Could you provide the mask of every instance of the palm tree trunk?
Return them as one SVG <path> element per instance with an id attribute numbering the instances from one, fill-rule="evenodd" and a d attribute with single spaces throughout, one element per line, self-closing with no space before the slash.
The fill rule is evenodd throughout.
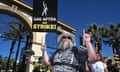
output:
<path id="1" fill-rule="evenodd" d="M 20 48 L 21 40 L 21 38 L 18 42 L 18 45 L 16 54 L 15 61 L 13 65 L 13 72 L 16 72 L 16 65 L 17 61 Z"/>
<path id="2" fill-rule="evenodd" d="M 7 63 L 6 71 L 10 70 L 9 69 L 10 64 L 9 66 L 9 64 L 11 57 L 13 50 L 14 46 L 16 42 L 17 41 L 13 40 L 11 46 L 9 55 Z"/>
<path id="3" fill-rule="evenodd" d="M 98 41 L 94 42 L 96 43 L 96 52 L 102 55 L 102 51 L 100 42 Z"/>
<path id="4" fill-rule="evenodd" d="M 19 72 L 25 72 L 26 70 L 26 63 L 25 65 L 26 56 L 24 54 L 23 57 L 22 62 Z M 28 49 L 28 45 L 30 37 L 27 35 L 27 37 L 25 45 L 25 49 L 24 50 Z"/>

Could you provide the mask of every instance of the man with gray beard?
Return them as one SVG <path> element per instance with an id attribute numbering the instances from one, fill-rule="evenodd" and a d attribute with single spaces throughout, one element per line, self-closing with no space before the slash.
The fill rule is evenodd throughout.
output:
<path id="1" fill-rule="evenodd" d="M 50 66 L 51 66 L 52 72 L 86 72 L 85 69 L 85 62 L 89 60 L 90 61 L 92 61 L 96 59 L 96 55 L 94 50 L 90 41 L 91 41 L 91 35 L 84 32 L 86 31 L 83 31 L 83 32 L 83 39 L 86 45 L 87 50 L 84 50 L 80 48 L 76 48 L 75 37 L 72 35 L 67 33 L 63 34 L 60 35 L 57 40 L 59 47 L 58 45 L 58 50 L 55 52 L 51 58 L 52 59 L 49 59 L 46 49 L 45 44 L 44 46 L 43 44 L 41 49 L 45 51 L 44 58 L 46 64 Z"/>
<path id="2" fill-rule="evenodd" d="M 73 46 L 73 44 L 70 39 L 71 39 L 72 36 L 69 37 L 71 38 L 66 39 L 68 38 L 64 38 L 70 35 L 67 34 L 64 34 L 59 37 L 61 39 L 62 36 L 63 40 L 59 41 L 58 39 L 59 48 L 63 49 L 63 50 L 67 48 L 72 48 Z"/>

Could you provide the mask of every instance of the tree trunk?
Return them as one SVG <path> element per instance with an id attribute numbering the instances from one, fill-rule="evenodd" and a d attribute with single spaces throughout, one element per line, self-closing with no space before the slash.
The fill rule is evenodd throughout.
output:
<path id="1" fill-rule="evenodd" d="M 11 65 L 9 65 L 11 57 L 13 50 L 14 46 L 16 42 L 17 41 L 13 40 L 11 46 L 9 55 L 7 63 L 6 71 L 10 70 L 9 69 L 9 66 Z"/>
<path id="2" fill-rule="evenodd" d="M 16 72 L 16 65 L 17 61 L 20 48 L 21 40 L 21 38 L 18 42 L 18 45 L 16 54 L 15 61 L 13 65 L 13 72 Z"/>

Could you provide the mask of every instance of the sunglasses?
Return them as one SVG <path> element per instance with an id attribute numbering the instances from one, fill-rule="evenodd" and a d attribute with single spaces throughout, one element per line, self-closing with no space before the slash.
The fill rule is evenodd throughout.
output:
<path id="1" fill-rule="evenodd" d="M 67 36 L 63 36 L 62 39 L 71 39 L 71 37 Z"/>

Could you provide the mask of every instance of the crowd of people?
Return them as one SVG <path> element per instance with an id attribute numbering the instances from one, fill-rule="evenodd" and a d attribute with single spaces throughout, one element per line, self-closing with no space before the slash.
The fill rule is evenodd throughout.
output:
<path id="1" fill-rule="evenodd" d="M 49 57 L 46 50 L 46 46 L 44 45 L 42 45 L 41 50 L 44 51 L 44 56 L 39 58 L 38 61 L 39 62 L 32 62 L 30 59 L 29 62 L 34 65 L 34 69 L 33 72 L 119 72 L 120 63 L 117 63 L 117 65 L 112 66 L 112 61 L 108 60 L 107 63 L 105 63 L 102 56 L 101 55 L 101 54 L 95 52 L 95 51 L 91 43 L 91 35 L 87 33 L 86 34 L 84 30 L 83 32 L 83 40 L 85 44 L 87 49 L 78 48 L 76 47 L 75 38 L 74 36 L 68 33 L 62 34 L 60 36 L 59 35 L 57 40 L 58 46 L 58 48 L 53 55 L 49 58 Z M 44 58 L 45 65 L 43 67 L 42 63 L 42 59 Z"/>

